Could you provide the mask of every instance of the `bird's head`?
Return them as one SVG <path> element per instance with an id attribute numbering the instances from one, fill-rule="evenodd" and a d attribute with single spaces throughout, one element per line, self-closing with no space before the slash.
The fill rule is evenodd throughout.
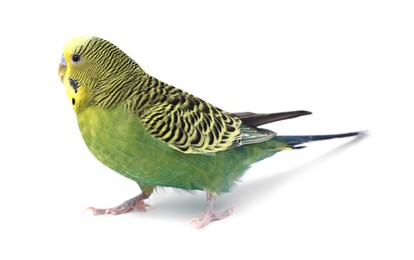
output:
<path id="1" fill-rule="evenodd" d="M 131 77 L 138 78 L 145 74 L 140 67 L 136 63 L 117 47 L 111 43 L 101 38 L 90 36 L 77 36 L 67 42 L 64 47 L 59 68 L 59 75 L 60 79 L 65 86 L 67 94 L 75 110 L 78 111 L 91 104 L 98 105 L 99 101 L 103 104 L 105 99 L 109 98 L 112 91 L 120 86 L 124 87 L 126 81 L 131 81 Z"/>

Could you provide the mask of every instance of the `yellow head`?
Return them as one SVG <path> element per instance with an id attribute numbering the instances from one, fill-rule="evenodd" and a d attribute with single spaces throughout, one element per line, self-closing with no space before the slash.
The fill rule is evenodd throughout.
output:
<path id="1" fill-rule="evenodd" d="M 90 36 L 77 36 L 67 42 L 64 47 L 60 65 L 59 66 L 59 76 L 66 89 L 66 92 L 73 106 L 75 112 L 79 112 L 89 105 L 105 105 L 104 100 L 109 98 L 115 87 L 119 91 L 123 90 L 118 86 L 127 87 L 126 81 L 130 81 L 131 77 L 138 78 L 145 74 L 137 64 L 117 47 L 111 43 L 101 38 Z"/>

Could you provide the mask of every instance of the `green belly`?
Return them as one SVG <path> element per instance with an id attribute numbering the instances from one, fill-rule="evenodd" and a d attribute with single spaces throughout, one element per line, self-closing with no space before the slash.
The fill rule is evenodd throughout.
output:
<path id="1" fill-rule="evenodd" d="M 78 114 L 78 124 L 84 140 L 89 149 L 96 158 L 108 167 L 130 179 L 134 180 L 140 185 L 175 187 L 190 190 L 204 190 L 210 192 L 222 192 L 229 191 L 234 183 L 251 164 L 272 155 L 276 152 L 275 145 L 270 142 L 259 144 L 243 146 L 208 155 L 192 154 L 185 154 L 174 149 L 163 142 L 155 138 L 146 131 L 140 122 L 138 116 L 120 108 L 104 109 L 97 107 L 92 107 L 84 110 Z"/>

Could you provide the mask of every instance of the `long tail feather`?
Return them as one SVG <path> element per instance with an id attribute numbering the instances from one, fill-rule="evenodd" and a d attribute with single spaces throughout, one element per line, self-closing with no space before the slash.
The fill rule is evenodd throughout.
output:
<path id="1" fill-rule="evenodd" d="M 324 140 L 332 139 L 337 138 L 341 138 L 355 136 L 363 134 L 365 132 L 351 132 L 349 133 L 336 134 L 326 135 L 309 135 L 287 136 L 278 136 L 278 135 L 273 138 L 276 139 L 276 140 L 287 144 L 288 145 L 292 147 L 290 148 L 297 149 L 304 148 L 304 146 L 297 146 L 299 145 L 308 142 Z"/>
<path id="2" fill-rule="evenodd" d="M 277 121 L 289 119 L 301 116 L 313 114 L 311 112 L 302 110 L 297 110 L 299 111 L 293 111 L 276 113 L 266 114 L 260 114 L 249 112 L 244 112 L 234 113 L 232 114 L 240 118 L 245 124 L 256 127 L 262 125 Z"/>

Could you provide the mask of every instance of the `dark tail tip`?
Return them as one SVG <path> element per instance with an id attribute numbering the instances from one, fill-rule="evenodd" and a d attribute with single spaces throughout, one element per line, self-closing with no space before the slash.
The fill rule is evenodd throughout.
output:
<path id="1" fill-rule="evenodd" d="M 289 145 L 296 149 L 299 148 L 304 148 L 301 146 L 296 146 L 307 142 L 318 141 L 327 140 L 337 138 L 342 138 L 356 136 L 363 136 L 367 134 L 367 131 L 359 131 L 357 132 L 352 132 L 339 134 L 321 135 L 312 135 L 290 136 L 275 136 L 274 138 L 283 142 L 284 142 Z"/>
<path id="2" fill-rule="evenodd" d="M 366 135 L 366 131 L 356 131 L 358 132 L 353 132 L 337 134 L 325 135 L 314 135 L 308 136 L 308 140 L 305 141 L 315 141 L 332 139 L 337 138 L 342 138 L 355 136 Z"/>
<path id="3" fill-rule="evenodd" d="M 333 138 L 341 138 L 355 136 L 361 135 L 365 135 L 367 133 L 364 131 L 359 131 L 355 132 L 352 132 L 340 134 L 328 135 L 327 134 L 327 139 L 331 139 L 328 137 L 331 136 Z"/>

